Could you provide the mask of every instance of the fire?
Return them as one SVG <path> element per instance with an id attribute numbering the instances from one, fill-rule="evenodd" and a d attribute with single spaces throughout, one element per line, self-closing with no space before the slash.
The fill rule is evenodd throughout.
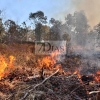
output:
<path id="1" fill-rule="evenodd" d="M 85 77 L 89 80 L 87 81 L 93 81 L 97 83 L 100 83 L 100 70 L 95 73 L 97 74 L 92 74 L 88 76 L 84 75 L 81 75 L 79 71 L 77 70 L 72 74 L 78 75 L 76 76 L 80 79 L 82 79 L 82 76 L 87 76 Z M 81 81 L 80 80 L 80 82 L 81 82 Z"/>
<path id="2" fill-rule="evenodd" d="M 100 83 L 100 71 L 97 71 L 95 77 L 95 81 Z"/>
<path id="3" fill-rule="evenodd" d="M 9 63 L 9 67 L 12 68 L 14 67 L 13 64 L 14 59 L 15 60 L 14 56 L 9 56 L 10 62 Z"/>
<path id="4" fill-rule="evenodd" d="M 9 62 L 5 56 L 0 55 L 0 79 L 6 76 L 7 76 L 7 75 L 13 67 L 13 61 L 15 60 L 14 56 L 9 56 Z"/>
<path id="5" fill-rule="evenodd" d="M 38 62 L 40 67 L 49 68 L 47 69 L 52 69 L 56 63 L 56 59 L 57 60 L 59 59 L 57 58 L 60 53 L 57 51 L 54 52 L 50 54 L 52 55 L 45 56 L 47 57 L 42 58 L 42 60 L 39 59 Z M 57 67 L 58 67 L 58 66 L 57 65 Z"/>
<path id="6" fill-rule="evenodd" d="M 77 70 L 72 74 L 76 74 L 78 78 L 81 78 L 81 75 L 79 71 Z"/>
<path id="7" fill-rule="evenodd" d="M 82 83 L 82 80 L 81 79 L 82 79 L 82 76 L 84 76 L 84 75 L 81 75 L 80 71 L 77 69 L 74 72 L 68 71 L 66 72 L 63 70 L 63 68 L 61 68 L 61 65 L 59 64 L 58 65 L 55 64 L 57 63 L 57 61 L 59 59 L 59 55 L 60 53 L 58 51 L 55 51 L 55 52 L 51 53 L 51 55 L 46 56 L 44 58 L 38 60 L 38 63 L 40 68 L 45 68 L 51 70 L 54 69 L 56 67 L 56 69 L 60 69 L 61 72 L 64 72 L 64 75 L 70 75 L 73 74 L 73 75 L 77 75 L 77 78 L 79 78 L 81 83 Z M 100 82 L 100 71 L 97 71 L 96 74 L 92 74 L 92 75 L 88 76 L 85 75 L 88 80 L 95 81 L 95 82 Z M 90 78 L 93 77 L 93 80 Z M 55 65 L 56 65 L 56 66 Z"/>

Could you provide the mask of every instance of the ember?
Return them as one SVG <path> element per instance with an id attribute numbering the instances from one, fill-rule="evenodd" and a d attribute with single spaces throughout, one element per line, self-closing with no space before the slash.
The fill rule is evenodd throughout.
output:
<path id="1" fill-rule="evenodd" d="M 95 81 L 99 83 L 100 83 L 100 71 L 97 71 L 95 75 Z"/>

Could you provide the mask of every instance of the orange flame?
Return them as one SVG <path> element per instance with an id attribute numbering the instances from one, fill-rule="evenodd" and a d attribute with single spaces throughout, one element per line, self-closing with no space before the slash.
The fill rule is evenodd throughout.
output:
<path id="1" fill-rule="evenodd" d="M 100 83 L 100 71 L 97 71 L 95 77 L 95 81 Z"/>
<path id="2" fill-rule="evenodd" d="M 14 56 L 9 56 L 9 62 L 7 62 L 7 58 L 5 56 L 1 56 L 0 54 L 0 79 L 6 76 L 13 67 Z"/>
<path id="3" fill-rule="evenodd" d="M 61 54 L 57 51 L 54 52 L 50 55 L 38 60 L 39 67 L 44 68 L 48 68 L 46 69 L 52 70 L 53 69 L 55 64 L 56 64 L 56 60 L 60 59 L 58 57 L 59 54 Z M 60 64 L 56 66 L 56 69 L 60 68 L 61 73 L 63 71 L 65 74 L 66 75 L 72 74 L 77 75 L 77 78 L 81 79 L 82 75 L 81 75 L 79 70 L 77 68 L 74 72 L 68 71 L 66 72 L 62 69 Z M 100 82 L 100 71 L 97 71 L 96 75 L 92 74 L 95 82 Z M 82 83 L 82 80 L 79 81 Z M 88 76 L 87 75 L 87 77 L 88 77 Z"/>
<path id="4" fill-rule="evenodd" d="M 51 53 L 51 55 L 44 57 L 41 61 L 39 58 L 38 62 L 40 67 L 49 68 L 47 69 L 52 69 L 56 63 L 56 60 L 58 60 L 57 56 L 60 54 L 58 51 L 54 51 L 56 52 Z"/>
<path id="5" fill-rule="evenodd" d="M 79 77 L 77 78 L 81 78 L 81 75 L 79 71 L 77 70 L 72 74 L 75 74 Z"/>

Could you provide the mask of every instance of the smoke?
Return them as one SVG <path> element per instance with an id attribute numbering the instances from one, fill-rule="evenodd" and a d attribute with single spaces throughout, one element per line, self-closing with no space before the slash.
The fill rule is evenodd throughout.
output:
<path id="1" fill-rule="evenodd" d="M 71 38 L 71 45 L 74 49 L 76 46 L 75 52 L 79 52 L 82 53 L 82 54 L 87 56 L 87 55 L 91 56 L 93 54 L 97 52 L 97 46 L 96 48 L 97 42 L 96 40 L 97 36 L 97 32 L 94 30 L 90 31 L 90 27 L 89 26 L 93 27 L 92 28 L 97 25 L 100 21 L 99 6 L 100 8 L 100 0 L 95 0 L 97 1 L 93 0 L 70 0 L 70 2 L 69 6 L 67 7 L 68 4 L 67 3 L 69 0 L 64 1 L 64 2 L 62 6 L 61 10 L 58 11 L 55 15 L 56 19 L 60 19 L 59 18 L 63 21 L 63 28 L 62 28 L 60 33 L 64 33 L 65 32 L 69 34 Z M 65 16 L 67 20 L 66 21 L 65 23 Z"/>
<path id="2" fill-rule="evenodd" d="M 97 34 L 95 31 L 89 31 L 89 27 L 86 15 L 85 15 L 84 11 L 78 11 L 80 12 L 76 12 L 73 14 L 68 14 L 66 18 L 66 23 L 62 26 L 61 30 L 62 32 L 60 33 L 64 33 L 65 32 L 70 35 L 71 39 L 70 41 L 71 45 L 71 46 L 76 54 L 77 53 L 84 55 L 82 56 L 88 56 L 86 55 L 90 56 L 94 54 L 95 52 L 95 42 L 97 41 L 95 41 Z"/>
<path id="3" fill-rule="evenodd" d="M 76 11 L 84 10 L 85 13 L 88 20 L 88 22 L 90 25 L 92 27 L 96 25 L 100 22 L 100 15 L 99 11 L 100 5 L 100 0 L 71 0 L 71 4 L 70 9 L 72 9 Z"/>
<path id="4" fill-rule="evenodd" d="M 72 14 L 76 11 L 78 11 L 78 12 L 82 10 L 84 11 L 86 16 L 88 20 L 89 25 L 92 27 L 92 28 L 100 22 L 100 15 L 99 11 L 100 5 L 100 0 L 70 0 L 70 3 L 68 3 L 68 0 L 64 0 L 64 3 L 62 5 L 61 11 L 60 9 L 55 15 L 56 19 L 59 19 L 63 21 L 64 23 L 65 17 L 66 15 L 70 13 Z"/>
<path id="5" fill-rule="evenodd" d="M 93 0 L 71 0 L 71 2 L 69 10 L 72 14 L 73 13 L 76 11 L 80 12 L 82 9 L 85 13 L 85 15 L 87 19 L 87 22 L 92 28 L 97 25 L 100 21 L 100 15 L 99 10 L 100 4 L 100 0 L 95 0 L 97 1 Z M 87 35 L 87 40 L 86 38 L 87 41 L 85 45 L 85 49 L 82 51 L 84 55 L 85 54 L 92 54 L 96 49 L 94 46 L 94 42 L 95 42 L 94 38 L 96 38 L 96 34 L 97 33 L 93 32 L 91 33 L 89 34 L 91 35 Z M 83 40 L 85 39 L 80 38 Z M 85 21 L 83 20 L 82 20 L 83 22 Z M 78 42 L 80 42 L 79 39 Z M 79 16 L 81 17 L 80 14 Z"/>

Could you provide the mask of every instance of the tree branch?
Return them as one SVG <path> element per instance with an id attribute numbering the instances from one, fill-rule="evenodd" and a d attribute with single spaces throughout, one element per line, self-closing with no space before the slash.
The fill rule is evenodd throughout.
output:
<path id="1" fill-rule="evenodd" d="M 59 72 L 59 68 L 55 73 L 52 74 L 48 77 L 44 79 L 41 83 L 37 84 L 36 85 L 31 88 L 33 89 L 31 89 L 27 92 L 25 93 L 24 97 L 19 100 L 25 100 L 25 99 L 29 94 L 29 93 L 39 86 L 46 82 L 46 81 Z"/>

